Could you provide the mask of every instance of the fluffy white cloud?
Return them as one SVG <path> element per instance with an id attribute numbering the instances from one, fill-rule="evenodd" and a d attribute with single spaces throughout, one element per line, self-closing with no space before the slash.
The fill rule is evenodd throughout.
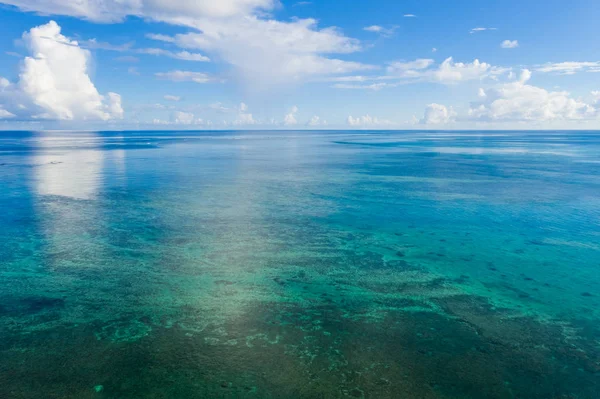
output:
<path id="1" fill-rule="evenodd" d="M 488 121 L 534 121 L 538 122 L 558 120 L 579 120 L 592 118 L 598 115 L 598 110 L 592 105 L 588 104 L 581 100 L 570 97 L 569 92 L 550 92 L 542 88 L 527 84 L 531 77 L 531 71 L 523 70 L 521 76 L 517 81 L 500 85 L 499 87 L 487 90 L 480 89 L 479 94 L 480 100 L 471 104 L 469 115 L 472 119 Z"/>
<path id="2" fill-rule="evenodd" d="M 253 116 L 249 111 L 249 107 L 242 101 L 239 106 L 233 110 L 238 112 L 237 119 L 232 122 L 233 125 L 253 125 L 259 123 L 253 117 Z"/>
<path id="3" fill-rule="evenodd" d="M 193 29 L 190 33 L 169 37 L 165 35 L 152 35 L 151 38 L 163 40 L 173 43 L 184 49 L 200 49 L 215 54 L 218 59 L 230 64 L 244 83 L 263 89 L 273 86 L 306 80 L 316 76 L 349 73 L 375 67 L 357 62 L 331 58 L 330 54 L 344 54 L 361 50 L 360 42 L 345 36 L 337 28 L 318 29 L 315 19 L 297 19 L 287 22 L 270 19 L 266 13 L 280 3 L 276 0 L 95 0 L 66 1 L 62 0 L 0 0 L 0 3 L 11 4 L 27 11 L 35 11 L 45 15 L 52 14 L 67 15 L 102 22 L 122 21 L 127 15 L 184 26 Z M 199 56 L 180 53 L 163 53 L 170 56 L 199 60 Z"/>
<path id="4" fill-rule="evenodd" d="M 454 63 L 452 57 L 445 60 L 437 69 L 431 72 L 431 78 L 438 81 L 441 83 L 451 84 L 469 80 L 476 80 L 489 77 L 493 77 L 506 72 L 506 69 L 491 66 L 491 65 L 476 59 L 471 63 Z"/>
<path id="5" fill-rule="evenodd" d="M 174 111 L 172 115 L 172 119 L 173 123 L 178 124 L 184 124 L 188 125 L 193 123 L 194 121 L 194 114 L 180 111 Z"/>
<path id="6" fill-rule="evenodd" d="M 536 71 L 540 72 L 549 73 L 553 73 L 565 75 L 570 75 L 574 74 L 578 72 L 600 72 L 600 60 L 595 62 L 571 62 L 549 63 L 543 65 L 537 66 Z"/>
<path id="7" fill-rule="evenodd" d="M 203 83 L 207 83 L 215 81 L 210 75 L 201 72 L 197 72 L 177 70 L 172 71 L 155 73 L 155 76 L 164 79 L 170 80 L 176 82 L 182 82 L 189 81 L 202 84 Z"/>
<path id="8" fill-rule="evenodd" d="M 176 102 L 181 100 L 181 97 L 179 96 L 170 95 L 166 95 L 165 94 L 164 99 L 170 101 L 174 101 Z"/>
<path id="9" fill-rule="evenodd" d="M 123 117 L 120 94 L 108 93 L 105 97 L 99 93 L 88 75 L 90 59 L 89 51 L 80 47 L 78 43 L 62 35 L 60 26 L 53 21 L 48 23 L 34 28 L 24 34 L 22 39 L 30 54 L 22 62 L 18 83 L 11 84 L 5 78 L 0 85 L 0 103 L 5 111 L 21 119 L 89 120 L 106 120 Z"/>
<path id="10" fill-rule="evenodd" d="M 323 126 L 327 125 L 327 121 L 326 120 L 322 120 L 320 117 L 315 115 L 316 116 L 312 116 L 310 120 L 307 122 L 307 126 L 315 127 L 316 126 Z"/>
<path id="11" fill-rule="evenodd" d="M 252 114 L 250 113 L 240 113 L 237 119 L 232 123 L 235 125 L 252 125 L 257 123 L 254 119 Z"/>
<path id="12" fill-rule="evenodd" d="M 393 87 L 403 84 L 414 82 L 432 82 L 444 84 L 456 84 L 465 81 L 476 80 L 480 80 L 488 78 L 495 79 L 500 75 L 510 71 L 509 69 L 496 67 L 476 59 L 471 63 L 454 62 L 452 57 L 449 57 L 440 64 L 435 67 L 433 59 L 417 59 L 413 61 L 391 62 L 387 68 L 388 75 L 382 76 L 344 76 L 329 79 L 332 81 L 345 83 L 337 83 L 332 87 L 347 89 L 366 89 L 377 90 L 386 87 Z M 369 81 L 376 81 L 376 83 L 359 85 L 358 82 L 367 82 Z"/>
<path id="13" fill-rule="evenodd" d="M 387 125 L 391 125 L 392 122 L 385 120 L 381 120 L 375 117 L 371 117 L 368 113 L 367 115 L 356 117 L 348 116 L 347 121 L 348 125 L 356 127 L 370 127 Z"/>
<path id="14" fill-rule="evenodd" d="M 501 48 L 507 49 L 511 49 L 516 48 L 519 46 L 518 40 L 504 40 L 501 44 Z"/>
<path id="15" fill-rule="evenodd" d="M 288 126 L 291 125 L 296 125 L 297 123 L 296 117 L 295 117 L 298 111 L 298 107 L 297 106 L 293 106 L 288 114 L 285 115 L 284 120 L 284 125 Z"/>
<path id="16" fill-rule="evenodd" d="M 591 94 L 595 104 L 599 104 L 600 102 L 600 91 L 592 91 Z"/>
<path id="17" fill-rule="evenodd" d="M 408 18 L 414 18 L 417 16 L 413 14 L 404 14 L 403 17 Z"/>
<path id="18" fill-rule="evenodd" d="M 431 125 L 438 124 L 446 124 L 454 121 L 456 114 L 451 107 L 447 107 L 443 105 L 434 103 L 427 105 L 425 110 L 423 119 L 421 119 L 419 123 Z"/>

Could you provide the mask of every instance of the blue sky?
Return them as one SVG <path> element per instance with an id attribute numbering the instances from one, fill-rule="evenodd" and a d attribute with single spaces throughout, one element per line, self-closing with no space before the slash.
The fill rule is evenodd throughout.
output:
<path id="1" fill-rule="evenodd" d="M 600 129 L 600 2 L 588 0 L 529 2 L 511 0 L 347 1 L 319 0 L 308 2 L 265 0 L 84 0 L 77 2 L 58 0 L 0 0 L 0 129 L 336 129 Z"/>

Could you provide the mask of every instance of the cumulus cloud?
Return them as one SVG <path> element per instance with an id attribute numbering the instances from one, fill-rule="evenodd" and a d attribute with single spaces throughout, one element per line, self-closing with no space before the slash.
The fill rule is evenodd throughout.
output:
<path id="1" fill-rule="evenodd" d="M 523 70 L 520 77 L 517 81 L 503 84 L 495 88 L 486 90 L 480 89 L 478 101 L 472 103 L 469 112 L 470 119 L 489 121 L 531 121 L 540 122 L 558 120 L 580 120 L 592 118 L 598 116 L 598 111 L 594 106 L 579 99 L 572 98 L 568 92 L 550 92 L 542 88 L 527 84 L 531 77 L 531 71 Z"/>
<path id="2" fill-rule="evenodd" d="M 176 82 L 184 82 L 188 81 L 202 84 L 203 83 L 215 82 L 215 79 L 209 75 L 205 73 L 199 72 L 176 70 L 166 72 L 161 72 L 155 73 L 155 76 L 164 79 L 170 80 Z"/>
<path id="3" fill-rule="evenodd" d="M 173 36 L 153 35 L 149 37 L 170 42 L 186 50 L 199 49 L 216 55 L 218 59 L 231 65 L 238 78 L 248 85 L 257 88 L 266 89 L 272 86 L 293 83 L 324 75 L 343 74 L 375 67 L 363 63 L 333 58 L 331 54 L 346 54 L 361 50 L 360 42 L 344 35 L 340 30 L 333 27 L 319 28 L 315 19 L 294 19 L 288 22 L 271 19 L 267 13 L 280 3 L 276 0 L 120 0 L 69 1 L 57 0 L 0 0 L 0 3 L 12 4 L 26 11 L 34 11 L 45 15 L 52 14 L 67 15 L 99 22 L 112 22 L 123 21 L 128 15 L 188 27 L 190 32 Z M 180 57 L 188 57 L 179 53 L 168 53 Z"/>
<path id="4" fill-rule="evenodd" d="M 539 72 L 560 74 L 563 75 L 571 75 L 580 72 L 600 72 L 600 61 L 584 62 L 574 62 L 570 61 L 568 62 L 552 63 L 548 63 L 541 65 L 537 66 L 535 70 Z"/>
<path id="5" fill-rule="evenodd" d="M 90 58 L 89 51 L 80 47 L 78 43 L 61 34 L 61 28 L 55 21 L 33 28 L 28 32 L 24 33 L 22 39 L 30 55 L 25 58 L 21 66 L 18 83 L 11 83 L 4 79 L 0 85 L 0 102 L 5 115 L 11 114 L 20 119 L 77 120 L 100 120 L 119 119 L 123 117 L 123 109 L 121 105 L 121 96 L 115 93 L 109 93 L 105 96 L 100 94 L 92 82 L 88 73 Z"/>
<path id="6" fill-rule="evenodd" d="M 430 125 L 442 124 L 446 124 L 454 121 L 456 114 L 451 107 L 447 107 L 443 105 L 434 103 L 427 105 L 425 110 L 423 119 L 420 120 L 420 123 Z"/>
<path id="7" fill-rule="evenodd" d="M 326 120 L 322 120 L 320 117 L 315 115 L 316 116 L 312 116 L 310 120 L 307 122 L 307 126 L 313 127 L 318 126 L 323 126 L 327 125 L 327 121 Z"/>
<path id="8" fill-rule="evenodd" d="M 192 113 L 188 113 L 180 111 L 175 111 L 172 116 L 172 119 L 174 123 L 179 124 L 189 124 L 193 123 L 194 119 L 194 114 Z"/>
<path id="9" fill-rule="evenodd" d="M 237 119 L 232 123 L 235 125 L 252 125 L 257 123 L 254 119 L 252 114 L 250 113 L 240 113 Z"/>
<path id="10" fill-rule="evenodd" d="M 371 117 L 368 113 L 367 115 L 356 117 L 348 116 L 347 120 L 347 124 L 354 127 L 372 127 L 390 125 L 393 123 L 386 120 L 382 120 L 375 117 Z"/>
<path id="11" fill-rule="evenodd" d="M 243 101 L 237 108 L 238 113 L 237 117 L 233 122 L 234 125 L 253 125 L 258 123 L 253 116 L 249 111 L 249 107 Z"/>
<path id="12" fill-rule="evenodd" d="M 181 100 L 181 98 L 180 96 L 170 95 L 166 95 L 165 94 L 164 99 L 168 101 L 173 101 L 177 102 Z"/>
<path id="13" fill-rule="evenodd" d="M 443 83 L 451 84 L 463 81 L 481 79 L 489 77 L 493 77 L 506 72 L 506 69 L 496 67 L 476 59 L 471 63 L 454 63 L 452 57 L 445 60 L 436 70 L 432 71 L 431 75 L 433 79 Z"/>
<path id="14" fill-rule="evenodd" d="M 500 75 L 511 71 L 506 68 L 496 67 L 476 59 L 470 63 L 454 62 L 451 56 L 436 66 L 433 59 L 417 59 L 413 61 L 399 61 L 389 63 L 387 69 L 388 75 L 380 76 L 367 76 L 361 75 L 336 77 L 329 80 L 337 83 L 332 87 L 347 89 L 367 89 L 378 90 L 385 87 L 393 87 L 403 84 L 421 82 L 431 82 L 451 85 L 470 80 L 482 80 L 487 78 L 496 79 Z M 368 84 L 356 84 L 359 83 L 376 82 Z"/>
<path id="15" fill-rule="evenodd" d="M 284 120 L 284 125 L 288 126 L 291 125 L 295 125 L 297 124 L 296 115 L 298 111 L 298 107 L 297 106 L 293 106 L 288 114 L 285 115 Z"/>
<path id="16" fill-rule="evenodd" d="M 419 59 L 409 62 L 396 62 L 390 63 L 387 70 L 389 74 L 402 78 L 412 79 L 437 82 L 445 84 L 452 84 L 464 81 L 482 79 L 499 75 L 507 71 L 506 69 L 493 66 L 489 64 L 476 59 L 471 63 L 454 62 L 452 56 L 443 61 L 440 65 L 433 67 L 434 61 L 430 59 Z"/>
<path id="17" fill-rule="evenodd" d="M 511 49 L 516 48 L 519 46 L 518 40 L 504 40 L 501 44 L 501 48 L 507 49 Z"/>

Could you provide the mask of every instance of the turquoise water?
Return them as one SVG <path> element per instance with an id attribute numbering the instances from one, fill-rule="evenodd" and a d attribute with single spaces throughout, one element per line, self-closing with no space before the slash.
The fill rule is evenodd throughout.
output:
<path id="1" fill-rule="evenodd" d="M 355 132 L 139 132 L 70 133 L 0 132 L 0 398 L 598 398 L 600 387 L 600 132 Z"/>

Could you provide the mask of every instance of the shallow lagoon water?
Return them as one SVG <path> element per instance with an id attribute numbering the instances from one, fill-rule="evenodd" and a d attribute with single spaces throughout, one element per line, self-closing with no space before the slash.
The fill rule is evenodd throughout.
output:
<path id="1" fill-rule="evenodd" d="M 0 141 L 0 398 L 531 398 L 599 398 L 600 387 L 600 132 L 357 132 L 2 132 Z"/>

